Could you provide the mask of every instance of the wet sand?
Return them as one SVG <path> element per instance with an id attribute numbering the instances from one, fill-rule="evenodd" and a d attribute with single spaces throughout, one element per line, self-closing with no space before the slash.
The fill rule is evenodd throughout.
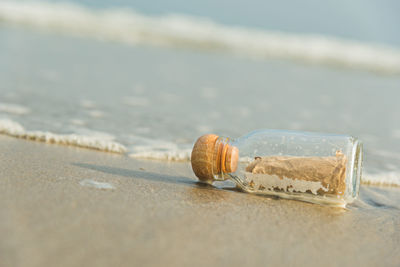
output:
<path id="1" fill-rule="evenodd" d="M 44 144 L 0 136 L 0 266 L 205 266 L 209 265 L 232 266 L 400 266 L 400 188 L 362 186 L 360 199 L 346 210 L 287 200 L 279 200 L 242 193 L 224 185 L 214 187 L 198 184 L 188 163 L 171 163 L 159 161 L 137 160 L 124 156 L 85 149 Z"/>

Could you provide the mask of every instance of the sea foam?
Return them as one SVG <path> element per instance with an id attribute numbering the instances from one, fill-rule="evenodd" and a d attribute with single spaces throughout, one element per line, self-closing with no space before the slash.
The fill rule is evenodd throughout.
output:
<path id="1" fill-rule="evenodd" d="M 19 105 L 11 103 L 0 103 L 0 111 L 3 112 L 12 114 L 17 115 L 26 115 L 26 114 L 30 113 L 30 109 L 26 107 Z"/>
<path id="2" fill-rule="evenodd" d="M 0 20 L 4 23 L 19 25 L 42 30 L 53 31 L 129 44 L 146 44 L 162 46 L 187 47 L 204 50 L 211 50 L 231 53 L 254 58 L 274 58 L 295 60 L 315 64 L 332 65 L 392 74 L 400 74 L 400 49 L 379 45 L 375 45 L 327 36 L 308 34 L 294 34 L 240 27 L 221 25 L 210 20 L 181 15 L 149 16 L 141 14 L 129 9 L 90 9 L 76 4 L 24 1 L 6 1 L 0 1 Z"/>
<path id="3" fill-rule="evenodd" d="M 19 138 L 50 143 L 68 145 L 94 149 L 102 151 L 126 154 L 133 158 L 162 160 L 169 161 L 190 161 L 192 145 L 180 145 L 170 142 L 158 140 L 153 140 L 145 138 L 138 138 L 134 145 L 128 149 L 123 145 L 111 140 L 109 136 L 100 134 L 95 132 L 89 135 L 71 134 L 57 134 L 49 132 L 35 131 L 27 131 L 23 126 L 16 122 L 8 119 L 0 119 L 0 134 L 3 134 Z M 361 179 L 361 183 L 367 185 L 400 186 L 400 173 L 395 171 L 387 172 L 374 173 L 364 172 Z M 248 162 L 248 160 L 243 162 Z"/>
<path id="4" fill-rule="evenodd" d="M 109 183 L 104 182 L 100 182 L 90 179 L 84 179 L 79 182 L 79 183 L 81 186 L 97 188 L 98 189 L 115 189 L 113 185 Z"/>
<path id="5" fill-rule="evenodd" d="M 151 159 L 159 160 L 178 161 L 189 161 L 191 157 L 191 151 L 192 145 L 179 145 L 172 142 L 165 141 L 161 140 L 156 140 L 144 138 L 141 138 L 135 142 L 136 144 L 129 148 L 129 156 L 134 158 Z"/>
<path id="6" fill-rule="evenodd" d="M 149 149 L 147 150 L 143 149 L 143 150 L 130 153 L 129 152 L 129 156 L 134 158 L 151 159 L 159 160 L 176 161 L 190 161 L 191 149 L 173 149 L 167 150 Z"/>
<path id="7" fill-rule="evenodd" d="M 399 172 L 391 171 L 392 172 L 387 172 L 373 173 L 375 174 L 370 173 L 366 173 L 362 175 L 361 182 L 363 184 L 373 185 L 394 186 L 400 186 L 400 174 Z"/>
<path id="8" fill-rule="evenodd" d="M 94 149 L 109 152 L 121 153 L 125 153 L 127 149 L 123 145 L 105 138 L 100 138 L 97 136 L 89 136 L 74 134 L 57 134 L 49 132 L 37 131 L 27 131 L 23 126 L 16 122 L 8 119 L 0 119 L 0 134 L 4 134 L 15 137 L 19 138 L 48 143 L 67 145 Z"/>

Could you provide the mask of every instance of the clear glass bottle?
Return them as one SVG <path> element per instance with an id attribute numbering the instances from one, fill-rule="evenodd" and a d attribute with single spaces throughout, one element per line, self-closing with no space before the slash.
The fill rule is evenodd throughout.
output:
<path id="1" fill-rule="evenodd" d="M 353 202 L 358 196 L 362 165 L 362 144 L 357 138 L 346 135 L 327 134 L 280 130 L 258 130 L 236 139 L 225 137 L 219 137 L 215 135 L 205 135 L 199 138 L 195 144 L 192 153 L 192 168 L 196 175 L 201 181 L 210 183 L 230 179 L 234 181 L 242 190 L 250 193 L 270 195 L 282 198 L 300 200 L 320 204 L 345 207 L 349 203 Z"/>

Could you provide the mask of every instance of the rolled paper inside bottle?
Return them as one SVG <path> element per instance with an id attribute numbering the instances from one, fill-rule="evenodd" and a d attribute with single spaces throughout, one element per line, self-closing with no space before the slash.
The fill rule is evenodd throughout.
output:
<path id="1" fill-rule="evenodd" d="M 246 177 L 250 186 L 256 190 L 270 190 L 290 192 L 306 192 L 323 195 L 330 194 L 342 196 L 345 192 L 346 186 L 346 169 L 347 159 L 345 155 L 338 151 L 335 156 L 327 157 L 306 157 L 276 156 L 258 157 L 246 167 Z"/>

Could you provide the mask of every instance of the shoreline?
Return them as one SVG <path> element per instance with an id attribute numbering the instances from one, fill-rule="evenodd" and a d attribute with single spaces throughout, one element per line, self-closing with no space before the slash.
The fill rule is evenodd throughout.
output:
<path id="1" fill-rule="evenodd" d="M 366 186 L 361 187 L 360 199 L 346 210 L 287 200 L 279 200 L 238 192 L 229 184 L 220 184 L 215 187 L 199 184 L 192 173 L 190 163 L 140 160 L 111 153 L 100 153 L 86 149 L 31 142 L 0 135 L 0 167 L 1 171 L 0 188 L 0 233 L 3 237 L 0 243 L 0 251 L 6 252 L 2 257 L 4 265 L 39 266 L 48 265 L 69 266 L 79 264 L 103 266 L 126 264 L 155 266 L 162 264 L 166 266 L 186 265 L 201 266 L 208 264 L 239 266 L 246 264 L 261 265 L 267 261 L 274 265 L 318 265 L 327 264 L 326 258 L 337 258 L 336 264 L 371 266 L 379 264 L 387 266 L 399 266 L 400 259 L 397 255 L 400 223 L 400 189 Z"/>

